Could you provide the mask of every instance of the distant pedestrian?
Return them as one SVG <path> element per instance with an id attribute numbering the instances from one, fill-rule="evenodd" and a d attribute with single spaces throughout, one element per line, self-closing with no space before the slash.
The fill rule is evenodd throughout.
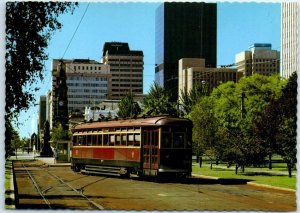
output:
<path id="1" fill-rule="evenodd" d="M 54 164 L 56 164 L 58 156 L 57 150 L 55 147 L 54 149 L 53 155 L 54 159 Z"/>

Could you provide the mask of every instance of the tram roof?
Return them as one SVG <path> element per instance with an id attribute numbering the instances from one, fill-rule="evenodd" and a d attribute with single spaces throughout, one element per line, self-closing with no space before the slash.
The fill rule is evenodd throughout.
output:
<path id="1" fill-rule="evenodd" d="M 182 118 L 162 116 L 160 117 L 141 118 L 133 119 L 135 118 L 127 119 L 122 119 L 105 121 L 89 122 L 75 125 L 72 130 L 85 129 L 93 129 L 102 128 L 117 127 L 140 126 L 138 127 L 145 126 L 153 126 L 174 125 L 183 125 L 183 123 L 190 123 L 192 126 L 192 122 L 190 120 L 183 118 Z"/>

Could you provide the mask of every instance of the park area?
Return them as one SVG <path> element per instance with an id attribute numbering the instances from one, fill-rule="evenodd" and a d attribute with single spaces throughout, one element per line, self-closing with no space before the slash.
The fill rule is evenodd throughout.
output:
<path id="1" fill-rule="evenodd" d="M 214 161 L 212 165 L 212 170 L 211 167 L 210 160 L 204 157 L 201 168 L 200 169 L 200 164 L 195 161 L 193 163 L 193 174 L 197 175 L 201 175 L 214 177 L 224 179 L 238 179 L 247 180 L 250 182 L 260 184 L 269 185 L 275 187 L 280 187 L 285 188 L 292 189 L 296 190 L 296 182 L 297 184 L 296 176 L 297 170 L 294 168 L 292 172 L 292 177 L 289 177 L 286 163 L 284 163 L 280 157 L 273 158 L 272 163 L 272 169 L 269 169 L 267 164 L 261 167 L 246 167 L 243 173 L 240 167 L 237 174 L 235 174 L 235 164 L 228 167 L 227 163 L 218 163 L 218 166 Z"/>

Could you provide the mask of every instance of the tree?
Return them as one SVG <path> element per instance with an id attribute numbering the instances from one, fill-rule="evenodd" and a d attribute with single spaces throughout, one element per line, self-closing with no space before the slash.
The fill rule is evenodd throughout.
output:
<path id="1" fill-rule="evenodd" d="M 156 83 L 155 83 L 151 85 L 148 95 L 144 98 L 143 103 L 144 108 L 143 110 L 143 114 L 152 115 L 159 115 L 164 114 L 175 115 L 176 113 L 176 104 L 171 101 L 171 97 L 166 90 L 162 87 L 161 87 Z"/>
<path id="2" fill-rule="evenodd" d="M 134 101 L 133 94 L 130 92 L 123 97 L 118 105 L 119 110 L 117 114 L 118 116 L 123 118 L 136 116 L 140 114 L 141 113 L 141 109 L 138 104 Z"/>
<path id="3" fill-rule="evenodd" d="M 6 112 L 9 117 L 19 113 L 22 110 L 26 110 L 34 100 L 34 92 L 39 89 L 33 85 L 39 79 L 43 80 L 44 62 L 48 57 L 45 51 L 49 41 L 55 30 L 60 29 L 63 25 L 56 19 L 59 15 L 69 11 L 73 12 L 74 8 L 77 3 L 65 2 L 15 2 L 6 2 L 6 88 Z"/>
<path id="4" fill-rule="evenodd" d="M 63 26 L 57 19 L 59 15 L 68 12 L 73 12 L 77 3 L 71 2 L 29 2 L 15 1 L 15 2 L 6 2 L 6 53 L 5 57 L 6 61 L 6 94 L 5 117 L 6 135 L 5 140 L 6 148 L 6 152 L 9 153 L 9 146 L 13 132 L 11 123 L 14 118 L 16 123 L 17 122 L 16 118 L 22 110 L 27 110 L 34 101 L 34 92 L 39 89 L 34 85 L 39 80 L 37 79 L 43 80 L 44 62 L 48 57 L 45 51 L 49 41 L 55 30 L 59 29 Z"/>
<path id="5" fill-rule="evenodd" d="M 17 159 L 17 153 L 18 149 L 21 149 L 19 148 L 24 147 L 24 141 L 20 139 L 19 135 L 17 131 L 13 130 L 12 141 L 12 148 L 14 149 L 16 157 Z"/>
<path id="6" fill-rule="evenodd" d="M 195 84 L 191 90 L 189 91 L 185 91 L 181 90 L 181 94 L 179 98 L 182 109 L 183 114 L 187 115 L 188 114 L 191 112 L 192 108 L 195 104 L 199 102 L 200 98 L 208 95 L 208 91 L 207 84 Z"/>
<path id="7" fill-rule="evenodd" d="M 296 117 L 297 109 L 297 74 L 295 71 L 290 77 L 286 85 L 282 90 L 282 94 L 278 99 L 273 99 L 270 103 L 266 108 L 262 117 L 257 123 L 255 130 L 256 135 L 260 140 L 264 140 L 268 141 L 270 148 L 274 152 L 280 154 L 283 158 L 283 159 L 287 164 L 289 175 L 291 177 L 293 166 L 297 163 L 296 154 L 296 145 L 297 115 Z"/>
<path id="8" fill-rule="evenodd" d="M 192 110 L 189 116 L 193 123 L 193 142 L 194 142 L 193 146 L 196 151 L 197 149 L 197 159 L 199 159 L 199 155 L 205 153 L 210 158 L 211 164 L 212 169 L 212 160 L 217 158 L 218 154 L 217 153 L 217 142 L 218 142 L 217 138 L 218 124 L 212 112 L 212 109 L 214 105 L 214 100 L 209 97 L 205 97 L 199 101 Z"/>
<path id="9" fill-rule="evenodd" d="M 63 124 L 58 123 L 58 125 L 53 128 L 52 131 L 51 135 L 51 139 L 54 143 L 62 140 L 70 140 L 72 136 L 71 132 L 69 130 L 65 130 L 62 125 Z"/>
<path id="10" fill-rule="evenodd" d="M 215 104 L 213 108 L 213 113 L 219 124 L 218 132 L 222 134 L 219 136 L 220 144 L 226 144 L 222 158 L 225 160 L 234 162 L 236 164 L 236 168 L 241 167 L 243 170 L 246 165 L 260 164 L 263 160 L 267 153 L 266 148 L 265 141 L 257 139 L 253 134 L 253 129 L 257 120 L 261 118 L 264 110 L 271 100 L 280 97 L 282 87 L 284 86 L 284 81 L 281 80 L 280 77 L 275 75 L 270 77 L 259 75 L 253 75 L 246 78 L 242 78 L 238 83 L 228 82 L 219 86 L 212 91 L 211 96 L 215 101 Z"/>

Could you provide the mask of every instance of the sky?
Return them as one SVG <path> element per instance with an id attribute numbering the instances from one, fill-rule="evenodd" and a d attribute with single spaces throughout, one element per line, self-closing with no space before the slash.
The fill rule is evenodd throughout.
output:
<path id="1" fill-rule="evenodd" d="M 81 2 L 78 8 L 76 8 L 73 14 L 63 14 L 59 19 L 63 25 L 62 29 L 55 32 L 49 44 L 47 51 L 49 56 L 49 60 L 45 62 L 45 77 L 43 81 L 38 83 L 41 87 L 40 91 L 36 93 L 37 104 L 41 95 L 46 95 L 47 91 L 51 88 L 51 63 L 53 59 L 63 58 L 66 59 L 89 59 L 100 61 L 104 43 L 113 41 L 128 42 L 131 50 L 142 50 L 144 54 L 144 93 L 146 94 L 154 80 L 155 46 L 155 10 L 161 3 L 104 3 L 90 2 L 92 3 Z M 217 3 L 217 66 L 226 65 L 234 63 L 235 54 L 247 50 L 250 45 L 254 43 L 271 43 L 273 49 L 280 51 L 280 3 Z M 32 133 L 36 131 L 37 122 L 38 106 L 30 108 L 27 112 L 20 113 L 19 122 L 22 124 L 18 127 L 21 137 L 29 137 Z M 74 33 L 77 27 L 78 28 L 75 34 Z"/>

